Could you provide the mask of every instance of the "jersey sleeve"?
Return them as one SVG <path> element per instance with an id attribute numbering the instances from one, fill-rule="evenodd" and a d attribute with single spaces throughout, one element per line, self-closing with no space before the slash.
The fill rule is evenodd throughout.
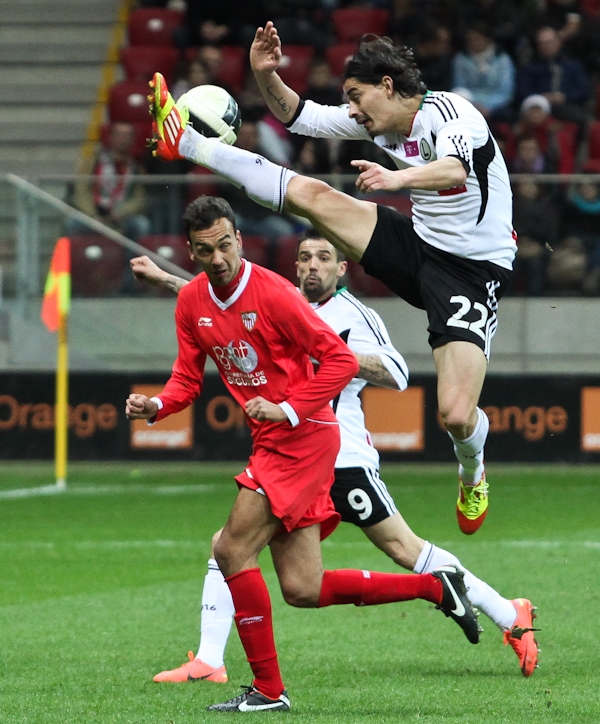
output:
<path id="1" fill-rule="evenodd" d="M 158 412 L 155 421 L 162 419 L 187 407 L 200 395 L 202 388 L 206 358 L 206 354 L 199 345 L 190 323 L 191 317 L 186 311 L 185 303 L 180 297 L 176 309 L 175 316 L 178 345 L 178 355 L 172 369 L 172 373 L 163 390 L 158 396 L 163 406 Z"/>
<path id="2" fill-rule="evenodd" d="M 284 288 L 275 299 L 273 319 L 282 335 L 291 342 L 299 346 L 302 351 L 319 362 L 319 367 L 314 377 L 300 389 L 294 392 L 285 402 L 284 410 L 290 405 L 300 422 L 329 403 L 357 375 L 359 367 L 355 356 L 342 339 L 322 320 L 318 316 L 306 301 L 292 288 Z"/>
<path id="3" fill-rule="evenodd" d="M 356 315 L 356 319 L 353 323 L 348 340 L 348 345 L 353 352 L 364 355 L 374 355 L 379 356 L 382 362 L 397 383 L 399 390 L 405 390 L 408 385 L 409 371 L 403 356 L 395 349 L 383 322 L 378 314 L 373 310 L 364 306 Z"/>
<path id="4" fill-rule="evenodd" d="M 323 138 L 336 138 L 354 140 L 372 140 L 367 131 L 348 115 L 348 106 L 327 106 L 316 103 L 310 100 L 305 100 L 298 116 L 288 128 L 291 132 L 307 136 Z"/>

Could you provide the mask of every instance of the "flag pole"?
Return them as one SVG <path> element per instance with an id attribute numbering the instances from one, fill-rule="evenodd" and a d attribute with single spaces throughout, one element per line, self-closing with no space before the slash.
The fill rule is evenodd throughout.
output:
<path id="1" fill-rule="evenodd" d="M 61 312 L 58 330 L 57 351 L 56 392 L 55 423 L 55 467 L 56 487 L 62 490 L 66 489 L 68 450 L 68 314 Z"/>

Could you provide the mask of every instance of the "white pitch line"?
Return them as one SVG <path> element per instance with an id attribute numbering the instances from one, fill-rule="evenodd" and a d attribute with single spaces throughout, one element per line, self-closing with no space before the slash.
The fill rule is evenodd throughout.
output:
<path id="1" fill-rule="evenodd" d="M 0 491 L 0 499 L 18 499 L 32 497 L 59 495 L 105 495 L 137 493 L 164 495 L 197 494 L 211 491 L 215 489 L 217 485 L 209 484 L 166 486 L 157 486 L 138 484 L 128 485 L 81 485 L 69 486 L 62 488 L 52 485 L 30 488 L 25 488 Z"/>

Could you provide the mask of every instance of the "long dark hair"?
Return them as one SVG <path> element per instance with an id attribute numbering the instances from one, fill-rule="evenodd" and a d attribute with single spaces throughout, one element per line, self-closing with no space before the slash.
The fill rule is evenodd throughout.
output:
<path id="1" fill-rule="evenodd" d="M 344 71 L 344 80 L 354 78 L 361 82 L 376 85 L 380 84 L 383 77 L 388 76 L 392 78 L 395 91 L 405 98 L 409 98 L 419 95 L 423 95 L 427 92 L 427 88 L 421 77 L 421 73 L 416 64 L 413 51 L 406 46 L 396 47 L 390 37 L 381 37 L 370 34 L 362 35 L 358 48 L 347 64 Z"/>

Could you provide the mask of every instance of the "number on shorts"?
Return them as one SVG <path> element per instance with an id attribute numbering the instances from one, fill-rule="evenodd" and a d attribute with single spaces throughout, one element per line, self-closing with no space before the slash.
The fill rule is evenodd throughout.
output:
<path id="1" fill-rule="evenodd" d="M 348 495 L 348 502 L 353 509 L 358 512 L 360 520 L 366 520 L 373 513 L 373 506 L 369 497 L 365 491 L 355 487 Z"/>
<path id="2" fill-rule="evenodd" d="M 451 303 L 460 305 L 459 310 L 447 320 L 447 326 L 468 329 L 476 334 L 485 341 L 485 334 L 483 330 L 486 324 L 488 317 L 488 311 L 487 307 L 479 302 L 475 302 L 472 306 L 469 299 L 463 295 L 455 295 L 450 298 Z M 474 321 L 469 323 L 462 318 L 470 311 L 471 306 L 481 314 L 480 319 Z"/>

